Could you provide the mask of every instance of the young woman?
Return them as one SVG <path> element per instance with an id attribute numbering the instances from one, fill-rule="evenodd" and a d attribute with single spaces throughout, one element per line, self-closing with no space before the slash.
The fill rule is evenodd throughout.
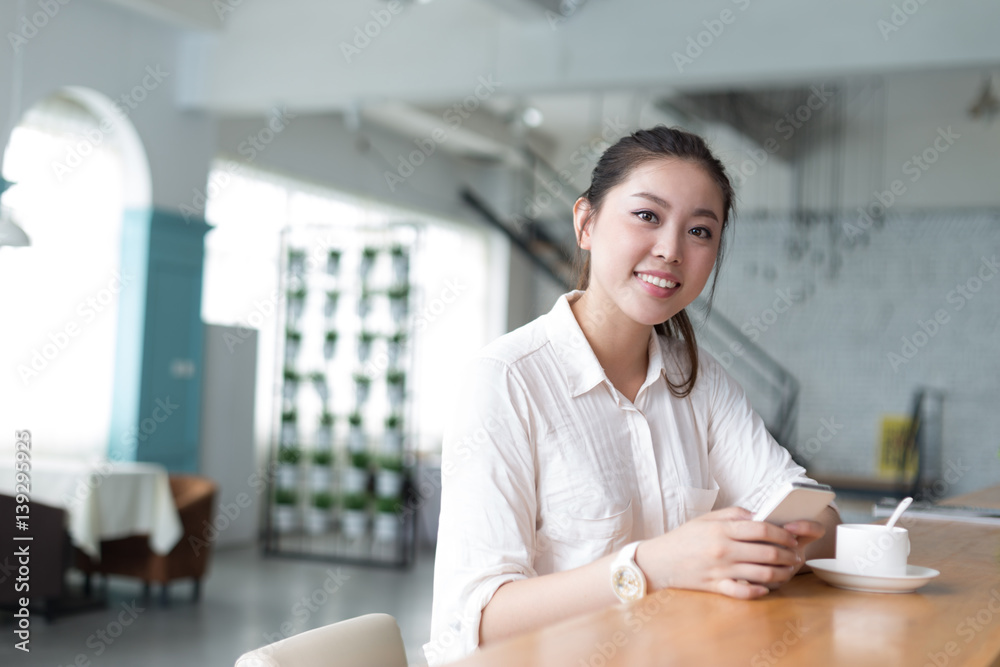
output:
<path id="1" fill-rule="evenodd" d="M 723 167 L 698 136 L 660 126 L 625 137 L 606 151 L 594 169 L 591 186 L 573 207 L 578 246 L 588 255 L 578 290 L 562 296 L 549 313 L 488 345 L 474 362 L 443 449 L 441 511 L 435 575 L 431 642 L 424 647 L 431 665 L 456 659 L 483 645 L 574 615 L 669 587 L 711 591 L 741 599 L 757 598 L 790 579 L 807 558 L 832 557 L 836 509 L 828 507 L 818 521 L 799 521 L 780 527 L 749 519 L 772 492 L 787 481 L 808 481 L 804 472 L 769 435 L 740 388 L 712 358 L 698 353 L 694 332 L 684 309 L 701 293 L 721 258 L 723 237 L 733 208 L 733 189 Z"/>

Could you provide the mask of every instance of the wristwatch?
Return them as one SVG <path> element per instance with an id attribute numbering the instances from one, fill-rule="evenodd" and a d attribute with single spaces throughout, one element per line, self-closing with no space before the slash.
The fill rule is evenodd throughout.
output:
<path id="1" fill-rule="evenodd" d="M 611 583 L 613 592 L 621 602 L 630 602 L 643 598 L 646 592 L 646 580 L 641 570 L 635 562 L 635 553 L 640 542 L 633 542 L 624 547 L 619 553 L 611 564 Z"/>

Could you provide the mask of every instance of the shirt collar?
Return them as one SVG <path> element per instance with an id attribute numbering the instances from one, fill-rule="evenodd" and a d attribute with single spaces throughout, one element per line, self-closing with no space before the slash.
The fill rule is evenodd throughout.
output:
<path id="1" fill-rule="evenodd" d="M 582 295 L 582 291 L 576 290 L 560 296 L 551 310 L 545 317 L 546 334 L 552 345 L 562 371 L 567 380 L 571 395 L 575 398 L 589 391 L 602 382 L 608 382 L 605 372 L 584 335 L 571 309 L 570 302 Z M 659 336 L 654 333 L 650 336 L 648 355 L 649 361 L 646 378 L 642 387 L 640 393 L 665 373 Z"/>

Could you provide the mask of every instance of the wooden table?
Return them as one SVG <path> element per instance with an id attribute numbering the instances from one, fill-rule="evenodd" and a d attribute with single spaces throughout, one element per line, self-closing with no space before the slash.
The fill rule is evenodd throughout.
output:
<path id="1" fill-rule="evenodd" d="M 497 644 L 454 664 L 458 666 L 631 667 L 680 665 L 687 666 L 860 665 L 913 667 L 955 665 L 1000 665 L 1000 527 L 937 521 L 908 521 L 911 539 L 911 563 L 940 570 L 941 575 L 913 594 L 879 594 L 854 592 L 831 587 L 812 574 L 802 574 L 778 591 L 756 601 L 741 601 L 714 594 L 686 591 L 661 591 L 631 605 L 609 608 Z M 1000 506 L 1000 487 L 953 499 L 955 504 Z"/>

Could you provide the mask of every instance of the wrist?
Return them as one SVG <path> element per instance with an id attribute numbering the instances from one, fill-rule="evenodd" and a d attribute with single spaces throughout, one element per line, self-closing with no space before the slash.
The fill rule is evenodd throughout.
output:
<path id="1" fill-rule="evenodd" d="M 634 542 L 627 545 L 616 554 L 612 560 L 610 570 L 611 588 L 618 600 L 624 603 L 635 601 L 645 596 L 647 592 L 647 580 L 645 574 L 636 562 L 636 553 L 642 542 Z"/>

